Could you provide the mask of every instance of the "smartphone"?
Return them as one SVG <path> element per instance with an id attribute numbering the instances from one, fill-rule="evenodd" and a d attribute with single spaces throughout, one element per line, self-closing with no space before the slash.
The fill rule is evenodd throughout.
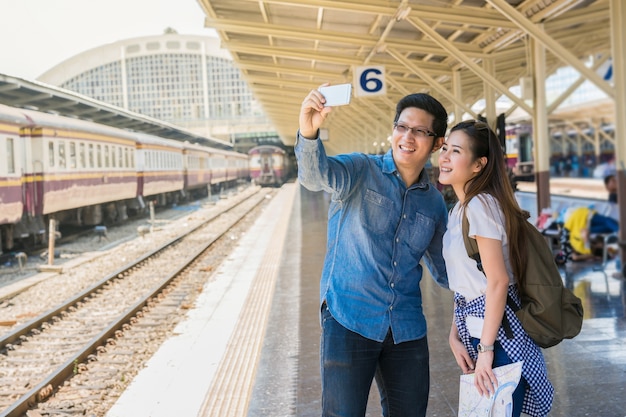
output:
<path id="1" fill-rule="evenodd" d="M 352 87 L 348 82 L 347 84 L 343 84 L 321 87 L 317 90 L 324 96 L 326 100 L 325 107 L 330 107 L 337 106 L 346 105 L 350 103 Z"/>

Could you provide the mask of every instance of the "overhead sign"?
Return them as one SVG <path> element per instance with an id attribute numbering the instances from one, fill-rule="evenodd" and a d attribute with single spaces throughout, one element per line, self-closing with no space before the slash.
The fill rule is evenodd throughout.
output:
<path id="1" fill-rule="evenodd" d="M 355 97 L 363 97 L 385 95 L 386 93 L 385 70 L 385 66 L 357 66 L 354 71 L 354 93 Z"/>
<path id="2" fill-rule="evenodd" d="M 610 83 L 613 81 L 613 69 L 612 60 L 610 57 L 608 60 L 598 67 L 596 71 L 598 75 L 599 75 L 606 81 Z"/>

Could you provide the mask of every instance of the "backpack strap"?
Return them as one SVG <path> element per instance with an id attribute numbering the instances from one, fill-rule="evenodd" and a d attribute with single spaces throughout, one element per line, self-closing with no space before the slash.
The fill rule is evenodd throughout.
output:
<path id="1" fill-rule="evenodd" d="M 466 250 L 468 256 L 476 261 L 477 266 L 478 270 L 484 274 L 478 246 L 476 240 L 469 237 L 469 222 L 464 207 L 460 207 L 463 211 L 462 218 L 462 234 Z"/>
<path id="2" fill-rule="evenodd" d="M 475 259 L 478 270 L 484 274 L 485 274 L 482 264 L 478 247 L 476 240 L 469 237 L 469 222 L 463 206 L 462 223 L 462 234 L 467 254 L 470 258 Z M 502 325 L 505 334 L 508 339 L 513 339 L 514 337 L 512 329 L 507 317 L 505 313 L 503 316 Z M 520 309 L 507 292 L 507 305 L 515 312 Z"/>

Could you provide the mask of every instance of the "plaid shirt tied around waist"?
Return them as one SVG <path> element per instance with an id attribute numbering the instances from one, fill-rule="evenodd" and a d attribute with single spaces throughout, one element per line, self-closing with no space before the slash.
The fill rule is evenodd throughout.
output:
<path id="1" fill-rule="evenodd" d="M 502 326 L 498 330 L 497 340 L 502 346 L 509 358 L 514 362 L 523 361 L 522 376 L 527 382 L 529 387 L 526 391 L 522 411 L 533 417 L 542 417 L 547 416 L 551 408 L 554 394 L 554 389 L 547 377 L 547 367 L 541 349 L 528 335 L 524 330 L 519 320 L 512 309 L 506 304 L 505 313 L 513 333 L 513 338 L 508 338 Z M 476 361 L 478 353 L 471 343 L 471 337 L 466 325 L 466 316 L 472 316 L 484 319 L 485 305 L 485 295 L 468 302 L 460 293 L 455 293 L 455 307 L 454 312 L 455 322 L 461 339 L 471 357 Z M 516 286 L 510 285 L 507 293 L 520 305 L 520 296 Z"/>

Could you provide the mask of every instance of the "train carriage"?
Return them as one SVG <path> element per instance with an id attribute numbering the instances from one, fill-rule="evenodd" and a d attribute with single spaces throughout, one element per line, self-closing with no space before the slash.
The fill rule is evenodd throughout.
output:
<path id="1" fill-rule="evenodd" d="M 227 161 L 227 165 L 226 182 L 233 183 L 240 179 L 245 175 L 242 171 L 242 162 L 247 165 L 247 155 L 234 152 L 228 152 L 225 156 Z"/>
<path id="2" fill-rule="evenodd" d="M 24 143 L 23 196 L 24 217 L 17 225 L 15 236 L 33 236 L 36 241 L 43 238 L 45 227 L 44 216 L 51 216 L 61 223 L 80 225 L 99 225 L 106 219 L 125 219 L 125 211 L 110 203 L 134 198 L 136 194 L 136 171 L 134 162 L 135 140 L 130 132 L 81 120 L 29 110 L 19 110 L 30 122 L 21 128 L 21 136 Z"/>
<path id="3" fill-rule="evenodd" d="M 216 149 L 210 149 L 209 164 L 211 171 L 211 179 L 210 181 L 211 185 L 219 184 L 224 183 L 228 180 L 228 169 L 226 156 L 228 153 L 228 151 Z"/>
<path id="4" fill-rule="evenodd" d="M 281 185 L 286 181 L 289 170 L 289 160 L 285 150 L 277 146 L 271 145 L 261 145 L 250 149 L 248 153 L 249 157 L 249 162 L 250 178 L 254 183 L 265 186 L 276 186 Z"/>
<path id="5" fill-rule="evenodd" d="M 17 110 L 0 104 L 0 254 L 5 247 L 11 248 L 14 243 L 14 225 L 21 221 L 24 210 L 23 190 L 24 186 L 23 171 L 25 147 L 24 142 L 20 135 L 21 127 L 30 122 L 23 114 Z"/>
<path id="6" fill-rule="evenodd" d="M 203 195 L 211 187 L 215 188 L 247 178 L 247 155 L 235 152 L 181 142 L 48 113 L 0 105 L 0 251 L 14 248 L 19 240 L 25 248 L 43 242 L 46 237 L 48 220 L 54 218 L 58 224 L 84 226 L 114 223 L 126 219 L 130 209 L 139 212 L 146 207 L 146 199 L 164 205 L 177 202 L 196 190 L 203 190 Z"/>
<path id="7" fill-rule="evenodd" d="M 136 171 L 134 159 L 135 141 L 132 134 L 123 130 L 49 114 L 29 112 L 28 116 L 35 122 L 32 126 L 24 130 L 24 136 L 29 138 L 31 163 L 25 174 L 33 178 L 32 187 L 29 194 L 33 195 L 34 206 L 26 208 L 33 215 L 43 215 L 106 203 L 112 201 L 134 198 L 136 194 Z M 91 222 L 99 224 L 99 219 Z"/>
<path id="8" fill-rule="evenodd" d="M 236 157 L 237 161 L 236 163 L 237 169 L 237 180 L 244 180 L 248 181 L 250 179 L 249 172 L 249 158 L 247 154 L 238 153 Z"/>
<path id="9" fill-rule="evenodd" d="M 144 134 L 137 134 L 137 195 L 144 198 L 146 197 L 157 196 L 159 205 L 177 202 L 184 187 L 183 143 L 176 141 L 168 140 Z"/>
<path id="10" fill-rule="evenodd" d="M 206 147 L 196 144 L 185 142 L 184 145 L 184 189 L 190 193 L 203 195 L 207 195 L 207 188 L 211 181 L 210 156 L 210 152 Z"/>
<path id="11" fill-rule="evenodd" d="M 22 179 L 22 170 L 24 150 L 24 142 L 20 136 L 20 127 L 29 122 L 24 115 L 15 109 L 1 105 L 0 118 L 0 156 L 0 199 L 0 225 L 11 224 L 20 220 L 23 212 L 22 189 L 23 184 Z"/>
<path id="12" fill-rule="evenodd" d="M 246 154 L 232 151 L 211 149 L 197 144 L 189 144 L 188 142 L 184 144 L 185 190 L 192 192 L 204 189 L 211 184 L 234 183 L 238 181 L 248 179 L 248 158 Z"/>

